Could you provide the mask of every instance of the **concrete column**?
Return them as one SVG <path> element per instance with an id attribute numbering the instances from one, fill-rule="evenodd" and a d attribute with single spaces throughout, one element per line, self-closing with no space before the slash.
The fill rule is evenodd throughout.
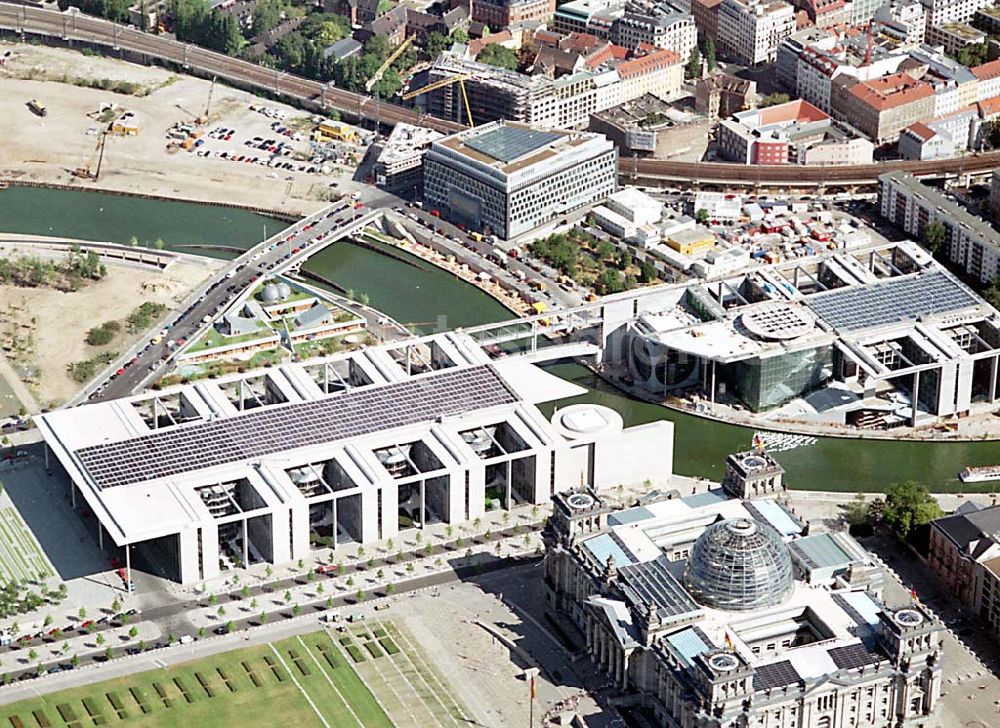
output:
<path id="1" fill-rule="evenodd" d="M 713 405 L 715 403 L 716 391 L 716 366 L 717 364 L 715 360 L 712 360 L 711 367 L 711 388 L 710 401 Z"/>
<path id="2" fill-rule="evenodd" d="M 132 581 L 131 563 L 130 554 L 130 544 L 125 544 L 126 568 L 126 590 L 131 592 L 130 585 L 131 587 Z"/>
<path id="3" fill-rule="evenodd" d="M 204 573 L 203 578 L 207 580 L 218 576 L 220 572 L 219 565 L 219 546 L 218 527 L 216 523 L 212 522 L 204 526 L 202 530 L 202 561 Z"/>
<path id="4" fill-rule="evenodd" d="M 998 364 L 1000 364 L 1000 355 L 992 356 L 990 379 L 989 395 L 988 402 L 996 402 L 997 396 L 996 397 L 998 377 Z"/>
<path id="5" fill-rule="evenodd" d="M 199 567 L 198 554 L 198 527 L 184 529 L 179 533 L 178 548 L 179 579 L 182 584 L 194 583 L 201 580 L 203 576 Z"/>
<path id="6" fill-rule="evenodd" d="M 485 467 L 480 463 L 475 463 L 469 466 L 469 495 L 468 499 L 469 505 L 468 519 L 473 520 L 484 515 L 485 511 Z"/>
<path id="7" fill-rule="evenodd" d="M 246 568 L 249 566 L 249 553 L 248 530 L 247 518 L 243 518 L 241 522 L 243 541 L 242 557 L 243 561 L 243 567 Z"/>
<path id="8" fill-rule="evenodd" d="M 911 399 L 911 420 L 910 427 L 916 427 L 917 417 L 917 412 L 919 397 L 919 381 L 920 373 L 918 370 L 914 375 Z"/>
<path id="9" fill-rule="evenodd" d="M 292 557 L 290 546 L 290 536 L 289 525 L 291 509 L 276 508 L 273 512 L 271 522 L 272 533 L 271 537 L 272 545 L 273 563 L 278 564 L 290 561 Z"/>
<path id="10" fill-rule="evenodd" d="M 550 487 L 551 475 L 551 456 L 547 450 L 538 454 L 535 459 L 534 486 L 534 493 L 533 504 L 540 505 L 547 503 L 551 497 Z"/>
<path id="11" fill-rule="evenodd" d="M 426 480 L 420 480 L 420 527 L 422 531 L 426 526 Z"/>
<path id="12" fill-rule="evenodd" d="M 385 539 L 397 536 L 399 532 L 398 513 L 398 492 L 397 487 L 391 486 L 382 488 L 382 538 Z"/>

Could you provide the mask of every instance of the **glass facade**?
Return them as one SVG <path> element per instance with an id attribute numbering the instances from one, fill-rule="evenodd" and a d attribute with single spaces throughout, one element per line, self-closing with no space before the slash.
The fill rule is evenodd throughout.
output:
<path id="1" fill-rule="evenodd" d="M 712 608 L 733 611 L 744 611 L 776 606 L 784 602 L 791 593 L 793 585 L 793 570 L 787 547 L 773 528 L 748 518 L 737 518 L 713 524 L 696 541 L 684 571 L 684 585 L 699 603 Z"/>
<path id="2" fill-rule="evenodd" d="M 779 406 L 791 399 L 809 393 L 824 384 L 831 377 L 831 353 L 829 345 L 818 348 L 787 353 L 763 359 L 757 358 L 724 365 L 719 370 L 720 375 L 732 392 L 753 411 L 760 411 Z"/>
<path id="3" fill-rule="evenodd" d="M 631 361 L 632 369 L 648 386 L 668 389 L 689 385 L 696 381 L 700 359 L 691 354 L 673 349 L 650 340 L 643 336 L 636 336 L 632 341 Z"/>

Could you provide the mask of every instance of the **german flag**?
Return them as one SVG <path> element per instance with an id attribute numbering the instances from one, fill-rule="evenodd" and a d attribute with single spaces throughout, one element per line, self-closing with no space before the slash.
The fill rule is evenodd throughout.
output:
<path id="1" fill-rule="evenodd" d="M 536 677 L 532 676 L 530 682 L 530 696 L 531 700 L 535 700 L 537 696 L 537 688 L 535 678 Z"/>
<path id="2" fill-rule="evenodd" d="M 731 639 L 727 631 L 724 638 L 726 647 L 729 652 L 734 652 L 734 647 Z"/>

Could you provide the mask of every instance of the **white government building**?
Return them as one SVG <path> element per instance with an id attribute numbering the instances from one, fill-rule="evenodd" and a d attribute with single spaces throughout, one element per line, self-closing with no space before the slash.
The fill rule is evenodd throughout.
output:
<path id="1" fill-rule="evenodd" d="M 536 405 L 583 393 L 580 389 L 515 356 L 494 361 L 466 334 L 452 332 L 327 358 L 192 383 L 131 397 L 45 413 L 34 419 L 45 439 L 47 467 L 65 476 L 74 506 L 85 506 L 96 516 L 101 544 L 108 538 L 123 549 L 128 570 L 135 559 L 144 569 L 187 584 L 213 578 L 226 569 L 263 562 L 278 564 L 308 556 L 312 550 L 388 539 L 403 530 L 437 522 L 458 523 L 520 503 L 546 504 L 553 492 L 586 483 L 597 489 L 643 482 L 668 483 L 672 472 L 672 424 L 663 421 L 627 428 L 614 410 L 594 405 L 573 405 L 545 417 Z"/>

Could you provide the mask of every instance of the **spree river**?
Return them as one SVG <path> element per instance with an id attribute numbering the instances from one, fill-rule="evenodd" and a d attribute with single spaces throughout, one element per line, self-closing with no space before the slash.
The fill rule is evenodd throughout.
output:
<path id="1" fill-rule="evenodd" d="M 185 244 L 227 245 L 246 248 L 285 225 L 281 221 L 242 210 L 84 192 L 11 187 L 0 191 L 0 231 L 125 242 L 134 236 L 146 244 L 160 238 L 169 250 Z M 942 443 L 871 441 L 819 438 L 814 442 L 776 455 L 786 470 L 789 487 L 833 491 L 878 491 L 893 482 L 910 479 L 926 483 L 934 492 L 993 490 L 997 484 L 964 485 L 956 475 L 966 465 L 1000 464 L 1000 442 Z M 370 304 L 396 319 L 425 332 L 507 319 L 512 315 L 498 303 L 474 287 L 420 261 L 401 262 L 352 244 L 336 244 L 312 257 L 306 267 L 358 295 L 366 295 Z M 575 363 L 560 363 L 548 366 L 549 371 L 586 388 L 588 393 L 543 409 L 584 401 L 605 404 L 621 412 L 627 425 L 665 419 L 675 423 L 674 469 L 681 474 L 720 480 L 726 453 L 749 447 L 753 430 L 711 421 L 632 399 L 599 380 L 591 371 Z"/>

